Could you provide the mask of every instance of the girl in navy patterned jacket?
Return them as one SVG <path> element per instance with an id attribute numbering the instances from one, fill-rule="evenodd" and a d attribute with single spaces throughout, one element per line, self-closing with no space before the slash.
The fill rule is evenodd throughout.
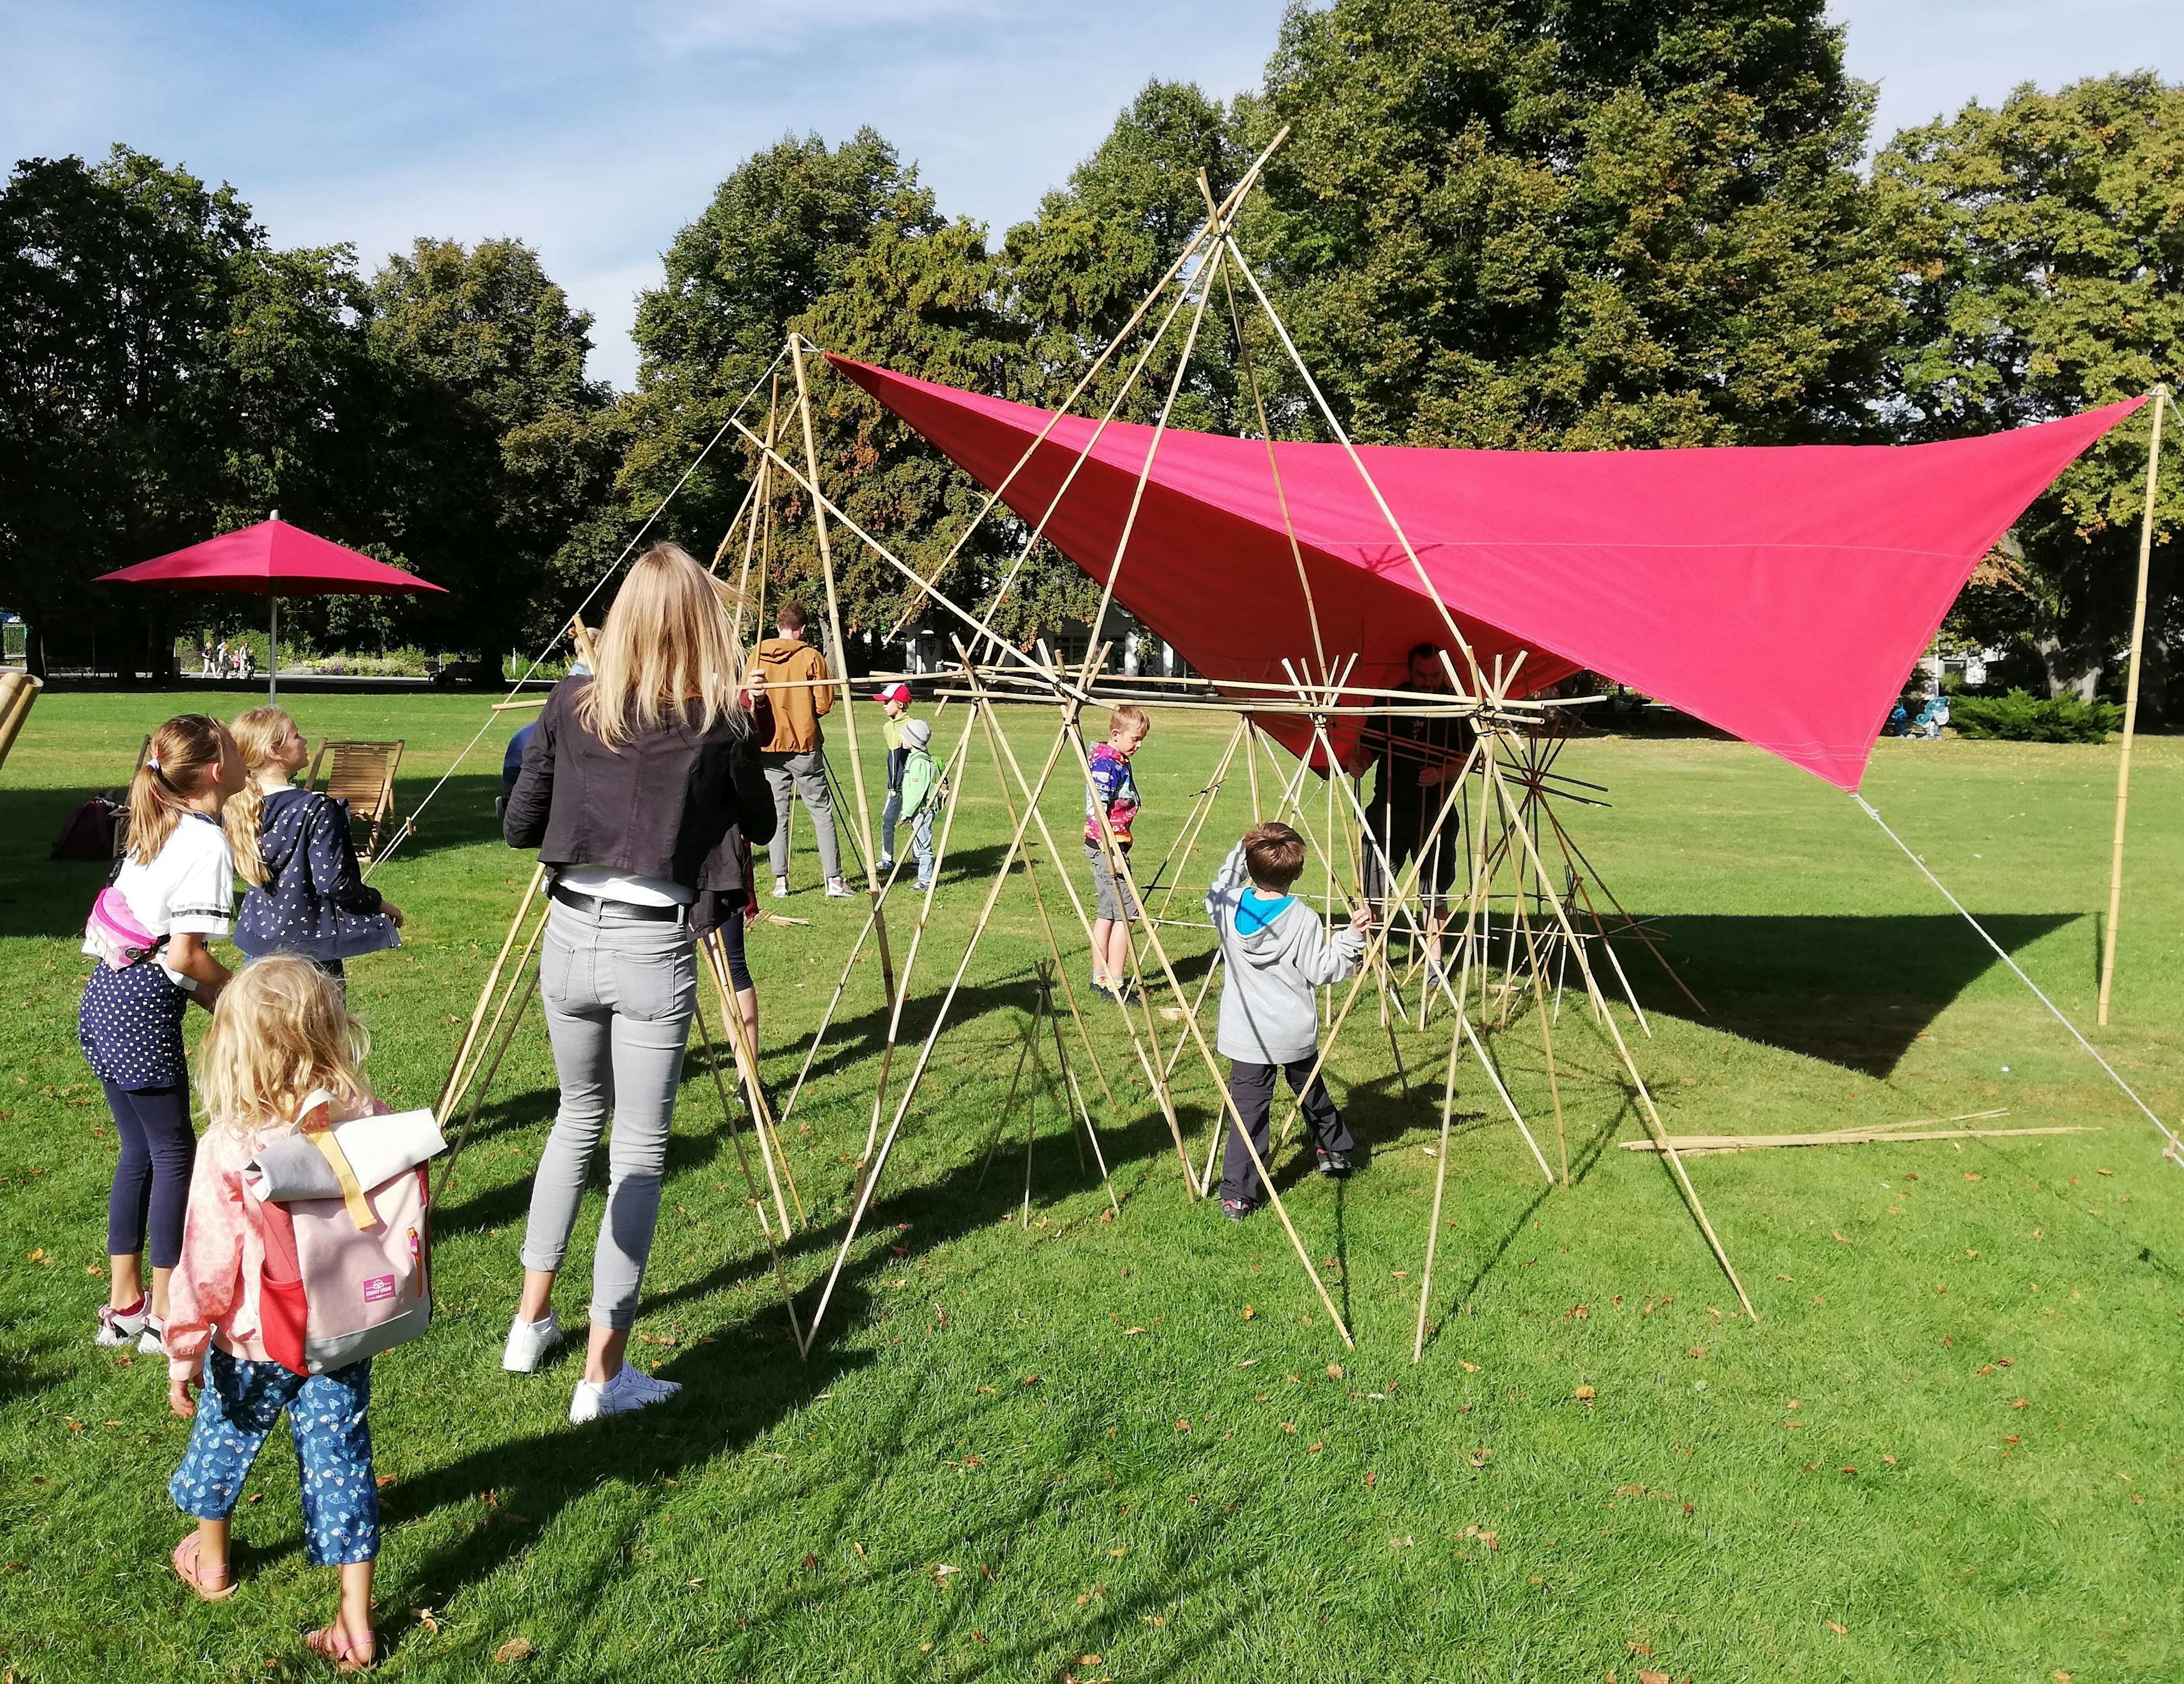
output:
<path id="1" fill-rule="evenodd" d="M 282 951 L 309 959 L 337 979 L 343 976 L 343 960 L 399 945 L 403 913 L 362 881 L 345 807 L 325 794 L 294 789 L 291 782 L 308 757 L 308 747 L 287 711 L 271 705 L 253 709 L 235 721 L 232 730 L 249 777 L 244 790 L 228 803 L 224 817 L 238 870 L 248 884 L 233 939 L 248 956 Z"/>

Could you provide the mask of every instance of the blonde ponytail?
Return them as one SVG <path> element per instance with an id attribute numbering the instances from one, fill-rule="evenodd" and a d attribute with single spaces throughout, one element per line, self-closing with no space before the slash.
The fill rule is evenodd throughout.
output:
<path id="1" fill-rule="evenodd" d="M 246 781 L 243 789 L 224 805 L 222 819 L 238 872 L 245 880 L 261 888 L 269 886 L 259 845 L 264 795 L 256 780 L 256 773 L 269 762 L 271 750 L 294 729 L 293 718 L 280 707 L 270 705 L 248 711 L 236 719 L 231 729 L 245 767 Z"/>
<path id="2" fill-rule="evenodd" d="M 226 728 L 208 716 L 187 713 L 166 721 L 151 733 L 144 759 L 132 778 L 128 797 L 130 858 L 147 865 L 159 855 L 181 817 L 185 806 L 217 772 L 224 745 L 231 739 Z"/>

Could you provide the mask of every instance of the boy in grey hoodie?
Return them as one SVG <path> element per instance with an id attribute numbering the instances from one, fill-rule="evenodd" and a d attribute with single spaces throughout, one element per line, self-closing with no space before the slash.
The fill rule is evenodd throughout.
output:
<path id="1" fill-rule="evenodd" d="M 1354 1142 L 1313 1067 L 1317 1059 L 1317 989 L 1349 978 L 1360 961 L 1372 917 L 1369 910 L 1355 911 L 1348 927 L 1331 935 L 1311 906 L 1289 892 L 1304 869 L 1306 845 L 1295 830 L 1280 822 L 1264 822 L 1246 832 L 1215 877 L 1206 901 L 1227 973 L 1218 1018 L 1216 1049 L 1233 1060 L 1229 1091 L 1263 1163 L 1269 1149 L 1268 1126 L 1278 1067 L 1300 1096 L 1321 1174 L 1346 1174 Z M 1244 1220 L 1260 1203 L 1263 1189 L 1251 1153 L 1232 1128 L 1223 1159 L 1221 1208 L 1230 1219 Z"/>

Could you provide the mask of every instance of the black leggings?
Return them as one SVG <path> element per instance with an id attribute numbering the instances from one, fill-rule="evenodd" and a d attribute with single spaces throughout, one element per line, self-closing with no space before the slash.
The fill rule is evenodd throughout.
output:
<path id="1" fill-rule="evenodd" d="M 108 1255 L 129 1256 L 145 1251 L 148 1230 L 150 1264 L 153 1269 L 172 1269 L 179 1262 L 195 1145 L 187 1085 L 130 1090 L 109 1082 L 103 1084 L 120 1140 L 120 1151 L 109 1196 Z"/>
<path id="2" fill-rule="evenodd" d="M 748 967 L 745 945 L 745 923 L 739 908 L 732 912 L 717 932 L 726 959 L 729 976 L 734 990 L 738 992 L 754 990 L 755 984 Z"/>

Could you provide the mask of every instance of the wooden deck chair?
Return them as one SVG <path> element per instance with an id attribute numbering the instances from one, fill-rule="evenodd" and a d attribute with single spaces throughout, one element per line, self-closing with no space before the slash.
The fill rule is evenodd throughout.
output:
<path id="1" fill-rule="evenodd" d="M 394 777 L 405 744 L 404 741 L 376 742 L 325 739 L 314 756 L 305 787 L 318 790 L 321 762 L 328 762 L 325 793 L 348 806 L 353 827 L 361 827 L 365 834 L 359 839 L 360 853 L 368 860 L 376 850 L 382 828 L 393 817 Z"/>

